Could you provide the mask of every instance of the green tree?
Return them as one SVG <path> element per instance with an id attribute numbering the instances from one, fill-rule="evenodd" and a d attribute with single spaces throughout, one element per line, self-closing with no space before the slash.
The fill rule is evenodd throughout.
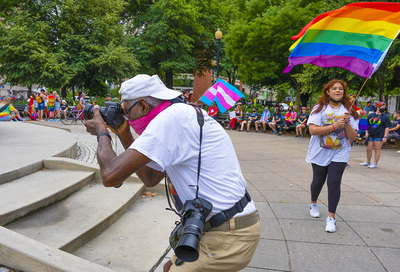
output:
<path id="1" fill-rule="evenodd" d="M 311 93 L 303 91 L 302 84 L 295 75 L 301 74 L 304 69 L 302 65 L 295 66 L 289 74 L 281 73 L 288 64 L 289 49 L 293 42 L 290 37 L 296 35 L 306 25 L 313 19 L 320 14 L 341 7 L 351 1 L 333 1 L 315 0 L 311 1 L 299 0 L 278 1 L 247 0 L 237 0 L 236 4 L 243 14 L 233 24 L 226 39 L 227 44 L 226 47 L 228 53 L 232 58 L 234 63 L 239 64 L 239 71 L 242 76 L 241 80 L 249 84 L 260 84 L 267 87 L 272 87 L 275 85 L 290 82 L 292 88 L 294 87 L 297 91 L 297 105 L 307 103 Z"/>
<path id="2" fill-rule="evenodd" d="M 130 41 L 130 45 L 136 53 L 142 66 L 141 71 L 151 74 L 158 74 L 165 77 L 167 86 L 172 89 L 174 73 L 190 73 L 201 74 L 206 70 L 211 69 L 211 61 L 214 57 L 216 53 L 216 42 L 214 37 L 214 33 L 219 26 L 223 30 L 229 18 L 229 9 L 230 5 L 225 4 L 230 1 L 222 1 L 212 0 L 208 1 L 194 0 L 183 1 L 181 0 L 160 0 L 151 5 L 143 12 L 137 15 L 133 18 L 133 22 Z"/>
<path id="3" fill-rule="evenodd" d="M 23 3 L 16 8 L 8 19 L 1 23 L 0 38 L 1 47 L 0 52 L 0 74 L 6 77 L 7 81 L 13 84 L 31 85 L 35 83 L 52 88 L 71 87 L 79 86 L 89 90 L 90 95 L 103 95 L 107 90 L 104 81 L 120 83 L 123 78 L 133 75 L 136 71 L 138 64 L 132 52 L 124 44 L 123 26 L 120 22 L 120 16 L 124 8 L 124 2 L 120 0 L 93 0 L 89 1 L 57 0 L 30 0 Z"/>

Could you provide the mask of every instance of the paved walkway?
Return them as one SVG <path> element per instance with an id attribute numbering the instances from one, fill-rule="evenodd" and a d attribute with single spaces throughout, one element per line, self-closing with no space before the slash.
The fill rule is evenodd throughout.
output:
<path id="1" fill-rule="evenodd" d="M 380 162 L 377 169 L 370 169 L 358 165 L 365 160 L 365 146 L 357 146 L 353 147 L 349 165 L 344 174 L 341 199 L 337 211 L 337 232 L 332 234 L 324 232 L 327 209 L 327 191 L 325 186 L 320 196 L 320 204 L 321 218 L 316 219 L 309 216 L 308 205 L 310 198 L 310 183 L 312 176 L 311 166 L 305 162 L 309 138 L 296 138 L 288 135 L 278 136 L 269 134 L 228 131 L 233 142 L 241 165 L 243 174 L 248 183 L 248 189 L 260 212 L 262 223 L 261 240 L 252 261 L 244 271 L 260 272 L 265 271 L 400 271 L 400 172 L 399 168 L 400 156 L 394 149 L 383 150 Z M 67 127 L 78 139 L 78 159 L 96 164 L 95 156 L 96 139 L 85 132 L 84 126 L 80 124 L 68 126 L 58 123 L 40 122 L 44 125 Z M 119 142 L 116 147 L 117 153 L 122 152 L 122 148 Z"/>

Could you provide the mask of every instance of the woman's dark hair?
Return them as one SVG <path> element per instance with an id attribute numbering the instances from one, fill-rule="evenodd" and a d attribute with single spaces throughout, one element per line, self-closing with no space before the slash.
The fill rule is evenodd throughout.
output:
<path id="1" fill-rule="evenodd" d="M 323 89 L 322 94 L 318 99 L 318 102 L 312 108 L 317 107 L 315 111 L 314 112 L 311 110 L 312 113 L 317 113 L 319 112 L 330 103 L 330 96 L 328 95 L 328 91 L 334 84 L 339 83 L 343 86 L 344 92 L 342 103 L 343 105 L 348 111 L 352 103 L 350 102 L 349 97 L 347 93 L 347 84 L 345 81 L 338 79 L 333 79 L 328 82 L 328 83 L 324 85 Z M 350 111 L 350 114 L 355 118 L 353 119 L 357 119 L 360 117 L 353 106 Z"/>

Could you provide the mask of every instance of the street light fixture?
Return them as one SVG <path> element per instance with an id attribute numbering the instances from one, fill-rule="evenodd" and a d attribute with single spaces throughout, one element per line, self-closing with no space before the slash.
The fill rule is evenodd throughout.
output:
<path id="1" fill-rule="evenodd" d="M 215 37 L 217 41 L 217 79 L 219 76 L 219 53 L 220 43 L 222 36 L 222 31 L 221 33 L 220 29 L 219 27 L 215 33 Z"/>

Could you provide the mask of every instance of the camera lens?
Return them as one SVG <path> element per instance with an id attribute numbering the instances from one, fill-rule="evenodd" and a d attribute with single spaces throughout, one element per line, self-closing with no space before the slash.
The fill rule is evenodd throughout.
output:
<path id="1" fill-rule="evenodd" d="M 94 115 L 93 109 L 93 105 L 88 103 L 88 104 L 85 105 L 84 110 L 84 118 L 85 120 L 89 120 L 93 119 Z"/>
<path id="2" fill-rule="evenodd" d="M 201 213 L 193 212 L 186 222 L 184 228 L 182 237 L 179 241 L 175 251 L 176 256 L 180 259 L 187 262 L 192 262 L 197 260 L 199 256 L 199 243 L 201 236 L 202 231 L 204 227 L 204 217 Z"/>

